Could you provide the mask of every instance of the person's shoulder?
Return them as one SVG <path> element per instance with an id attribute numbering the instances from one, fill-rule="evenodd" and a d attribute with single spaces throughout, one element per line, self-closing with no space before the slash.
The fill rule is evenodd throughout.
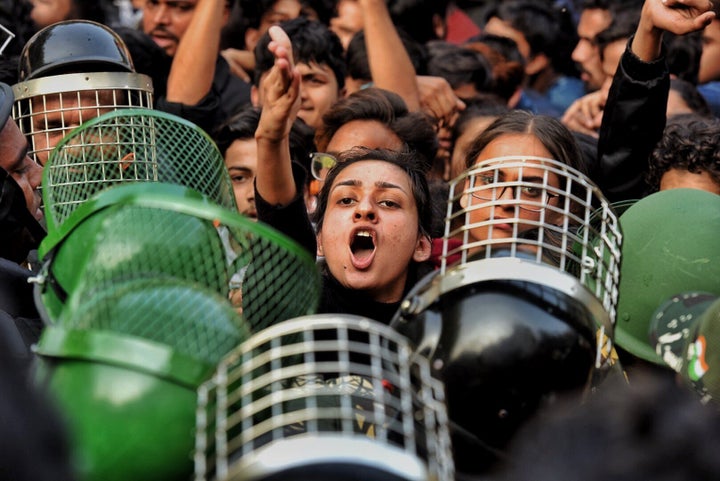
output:
<path id="1" fill-rule="evenodd" d="M 251 87 L 250 83 L 233 74 L 227 61 L 222 55 L 218 55 L 214 79 L 213 84 L 220 87 L 222 92 L 224 92 L 229 89 L 236 94 L 238 93 L 244 96 L 247 95 L 247 101 L 249 101 Z"/>

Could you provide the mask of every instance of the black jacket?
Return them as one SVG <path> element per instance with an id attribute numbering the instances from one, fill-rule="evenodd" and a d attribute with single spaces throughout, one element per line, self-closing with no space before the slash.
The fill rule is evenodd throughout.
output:
<path id="1" fill-rule="evenodd" d="M 229 66 L 223 57 L 218 56 L 215 74 L 210 92 L 196 105 L 187 105 L 168 101 L 164 96 L 156 100 L 156 109 L 179 116 L 194 123 L 210 134 L 214 132 L 216 128 L 244 106 L 250 103 L 250 84 L 231 73 Z"/>
<path id="2" fill-rule="evenodd" d="M 666 110 L 670 81 L 669 70 L 664 53 L 655 61 L 648 63 L 641 60 L 630 51 L 631 38 L 618 66 L 604 110 L 598 145 L 599 171 L 595 177 L 600 187 L 610 202 L 642 198 L 647 192 L 645 178 L 650 154 L 662 136 L 666 120 Z"/>

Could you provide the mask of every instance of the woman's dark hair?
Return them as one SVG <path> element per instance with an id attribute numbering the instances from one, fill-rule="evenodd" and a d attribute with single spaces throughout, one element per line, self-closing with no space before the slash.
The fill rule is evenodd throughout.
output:
<path id="1" fill-rule="evenodd" d="M 418 229 L 421 235 L 429 237 L 433 227 L 433 214 L 428 183 L 423 164 L 424 160 L 412 151 L 397 151 L 386 149 L 355 148 L 339 154 L 337 164 L 329 171 L 318 197 L 318 204 L 315 213 L 316 228 L 318 232 L 322 230 L 325 213 L 327 209 L 330 191 L 338 175 L 349 166 L 357 162 L 366 161 L 382 161 L 395 165 L 401 169 L 408 175 L 412 188 L 412 193 L 417 207 L 419 223 Z"/>
<path id="2" fill-rule="evenodd" d="M 431 76 L 441 77 L 447 80 L 454 90 L 470 83 L 477 92 L 490 92 L 493 86 L 493 73 L 489 60 L 477 50 L 463 47 L 443 40 L 436 40 L 426 43 L 428 53 L 427 74 Z"/>
<path id="3" fill-rule="evenodd" d="M 319 151 L 326 151 L 327 146 L 334 135 L 343 125 L 354 120 L 375 120 L 387 126 L 410 150 L 414 151 L 422 157 L 423 166 L 429 171 L 438 149 L 438 140 L 431 120 L 423 113 L 409 111 L 404 101 L 398 94 L 379 88 L 373 87 L 357 91 L 345 98 L 338 101 L 324 114 L 322 126 L 318 128 L 315 138 Z"/>
<path id="4" fill-rule="evenodd" d="M 572 51 L 578 40 L 576 28 L 568 10 L 535 0 L 505 0 L 497 4 L 495 8 L 489 10 L 487 18 L 496 17 L 506 22 L 514 29 L 522 33 L 529 45 L 532 56 L 542 53 L 546 55 L 555 71 L 567 75 L 577 75 L 577 68 L 571 57 Z"/>
<path id="5" fill-rule="evenodd" d="M 460 112 L 453 126 L 452 133 L 453 143 L 460 137 L 473 122 L 473 120 L 479 117 L 499 117 L 508 113 L 510 109 L 502 98 L 494 94 L 487 93 L 465 100 L 466 108 Z"/>
<path id="6" fill-rule="evenodd" d="M 466 167 L 474 166 L 475 160 L 484 148 L 492 141 L 504 134 L 531 134 L 538 138 L 554 159 L 575 169 L 587 175 L 587 169 L 581 152 L 571 131 L 556 118 L 544 115 L 538 115 L 522 110 L 513 110 L 499 117 L 475 140 L 469 149 L 466 159 Z"/>
<path id="7" fill-rule="evenodd" d="M 712 118 L 713 114 L 707 101 L 697 89 L 695 85 L 687 81 L 676 78 L 672 78 L 670 84 L 670 90 L 676 92 L 693 112 L 698 115 L 707 118 Z"/>

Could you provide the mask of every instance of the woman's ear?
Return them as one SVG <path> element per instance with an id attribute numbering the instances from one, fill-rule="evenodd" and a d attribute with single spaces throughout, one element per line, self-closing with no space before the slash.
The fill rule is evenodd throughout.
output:
<path id="1" fill-rule="evenodd" d="M 316 255 L 318 256 L 322 256 L 324 255 L 323 250 L 322 239 L 321 232 L 318 232 L 316 235 L 317 250 Z"/>
<path id="2" fill-rule="evenodd" d="M 430 258 L 432 249 L 432 245 L 429 237 L 421 234 L 418 239 L 413 256 L 413 260 L 417 262 L 424 262 Z"/>

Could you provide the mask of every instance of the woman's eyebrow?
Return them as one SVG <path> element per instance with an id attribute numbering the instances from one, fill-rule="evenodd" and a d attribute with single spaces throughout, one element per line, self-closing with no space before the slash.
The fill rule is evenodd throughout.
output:
<path id="1" fill-rule="evenodd" d="M 405 189 L 399 185 L 390 182 L 384 181 L 378 181 L 374 184 L 377 188 L 386 189 L 396 189 L 405 192 Z M 354 179 L 350 179 L 338 182 L 333 186 L 333 190 L 338 187 L 345 186 L 351 187 L 355 187 L 362 186 L 362 182 L 358 180 Z"/>
<path id="2" fill-rule="evenodd" d="M 530 181 L 540 183 L 545 183 L 545 178 L 544 176 L 531 175 L 527 176 L 520 176 L 521 181 Z"/>
<path id="3" fill-rule="evenodd" d="M 405 192 L 405 191 L 400 185 L 394 184 L 390 182 L 384 181 L 379 181 L 375 183 L 376 187 L 384 189 L 397 189 L 403 192 Z"/>

